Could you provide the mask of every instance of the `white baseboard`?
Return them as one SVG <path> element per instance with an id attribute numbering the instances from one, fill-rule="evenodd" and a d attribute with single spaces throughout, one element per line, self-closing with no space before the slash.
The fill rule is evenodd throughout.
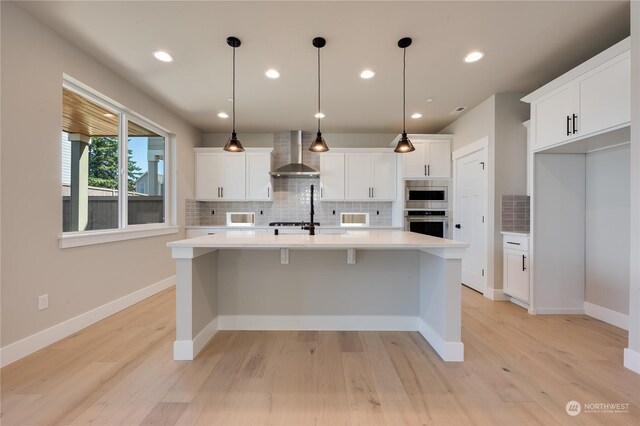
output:
<path id="1" fill-rule="evenodd" d="M 496 301 L 507 301 L 509 300 L 508 296 L 504 294 L 502 289 L 497 289 L 489 288 L 487 287 L 485 291 L 484 296 L 491 300 Z"/>
<path id="2" fill-rule="evenodd" d="M 198 334 L 193 341 L 189 340 L 178 340 L 174 341 L 174 360 L 193 360 L 198 353 L 202 350 L 218 331 L 218 318 L 214 318 L 211 322 L 206 325 Z"/>
<path id="3" fill-rule="evenodd" d="M 537 308 L 535 310 L 535 314 L 542 315 L 548 314 L 571 315 L 581 315 L 585 313 L 584 308 Z"/>
<path id="4" fill-rule="evenodd" d="M 623 329 L 628 331 L 629 317 L 627 314 L 620 313 L 604 307 L 587 302 L 584 302 L 584 306 L 585 314 L 592 317 Z"/>
<path id="5" fill-rule="evenodd" d="M 418 330 L 444 361 L 451 362 L 460 362 L 464 361 L 464 344 L 461 342 L 451 342 L 445 341 L 443 337 L 435 330 L 420 318 L 417 318 L 418 326 Z"/>
<path id="6" fill-rule="evenodd" d="M 159 282 L 146 287 L 77 316 L 8 345 L 0 349 L 0 366 L 4 367 L 41 349 L 112 315 L 170 287 L 175 285 L 175 275 Z"/>
<path id="7" fill-rule="evenodd" d="M 393 316 L 375 315 L 371 316 L 361 315 L 244 315 L 218 315 L 218 325 L 220 330 L 315 330 L 326 331 L 331 330 L 354 331 L 417 331 L 416 316 Z"/>
<path id="8" fill-rule="evenodd" d="M 633 350 L 629 348 L 624 348 L 624 367 L 633 371 L 640 374 L 640 352 Z"/>
<path id="9" fill-rule="evenodd" d="M 528 310 L 529 308 L 529 304 L 518 299 L 510 296 L 507 296 L 507 300 L 523 308 Z"/>

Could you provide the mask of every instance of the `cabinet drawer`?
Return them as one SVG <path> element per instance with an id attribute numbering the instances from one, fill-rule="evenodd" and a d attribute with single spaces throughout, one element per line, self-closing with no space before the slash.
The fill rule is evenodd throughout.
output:
<path id="1" fill-rule="evenodd" d="M 507 235 L 503 235 L 503 248 L 505 249 L 518 250 L 528 252 L 529 250 L 529 236 Z"/>

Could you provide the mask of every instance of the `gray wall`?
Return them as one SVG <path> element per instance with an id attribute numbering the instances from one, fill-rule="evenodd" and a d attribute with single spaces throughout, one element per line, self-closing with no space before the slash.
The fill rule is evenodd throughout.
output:
<path id="1" fill-rule="evenodd" d="M 398 134 L 362 133 L 323 133 L 323 137 L 327 143 L 329 147 L 342 148 L 389 147 L 391 143 Z M 273 147 L 274 141 L 274 134 L 270 133 L 261 133 L 245 134 L 239 133 L 238 137 L 245 147 Z M 229 133 L 211 133 L 203 135 L 202 147 L 223 147 L 227 141 L 230 135 Z M 311 135 L 315 137 L 315 132 Z"/>
<path id="2" fill-rule="evenodd" d="M 631 39 L 632 81 L 631 100 L 632 104 L 631 125 L 631 223 L 630 231 L 631 239 L 630 257 L 631 273 L 631 282 L 629 316 L 629 341 L 628 348 L 632 351 L 629 355 L 635 354 L 640 359 L 640 3 L 635 1 L 631 3 Z M 636 363 L 636 370 L 640 372 L 640 368 Z"/>
<path id="3" fill-rule="evenodd" d="M 489 138 L 488 159 L 488 179 L 489 183 L 488 192 L 489 205 L 488 210 L 489 221 L 487 226 L 489 251 L 488 256 L 487 284 L 489 288 L 502 289 L 503 272 L 501 222 L 501 195 L 513 195 L 526 194 L 526 128 L 521 124 L 529 118 L 529 105 L 519 101 L 523 94 L 501 93 L 493 95 L 472 109 L 439 133 L 453 134 L 453 151 L 460 149 L 484 137 Z"/>
<path id="4" fill-rule="evenodd" d="M 11 2 L 1 2 L 1 71 L 2 151 L 1 262 L 2 266 L 1 347 L 7 345 L 167 278 L 175 274 L 175 267 L 165 243 L 182 237 L 184 233 L 60 250 L 58 239 L 62 230 L 61 164 L 62 86 L 63 73 L 67 74 L 166 128 L 176 136 L 177 201 L 178 224 L 184 224 L 184 197 L 193 198 L 193 148 L 201 143 L 201 133 L 95 60 L 32 18 Z M 38 295 L 49 294 L 49 309 L 37 311 Z"/>
<path id="5" fill-rule="evenodd" d="M 630 248 L 630 239 L 629 230 L 626 224 L 630 223 L 629 198 L 630 187 L 629 162 L 629 144 L 592 153 L 586 155 L 586 241 L 585 253 L 586 287 L 585 301 L 622 313 L 627 314 L 629 309 L 629 279 L 630 259 L 628 255 Z"/>

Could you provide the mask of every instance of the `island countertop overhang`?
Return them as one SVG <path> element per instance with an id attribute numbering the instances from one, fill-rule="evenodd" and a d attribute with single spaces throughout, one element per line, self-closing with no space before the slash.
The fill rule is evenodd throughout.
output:
<path id="1" fill-rule="evenodd" d="M 333 234 L 319 234 L 312 236 L 305 234 L 285 234 L 275 235 L 269 232 L 243 231 L 232 231 L 171 242 L 166 245 L 171 248 L 208 248 L 231 249 L 368 249 L 398 249 L 411 250 L 434 249 L 464 249 L 468 247 L 467 243 L 403 231 L 363 231 L 359 230 Z"/>

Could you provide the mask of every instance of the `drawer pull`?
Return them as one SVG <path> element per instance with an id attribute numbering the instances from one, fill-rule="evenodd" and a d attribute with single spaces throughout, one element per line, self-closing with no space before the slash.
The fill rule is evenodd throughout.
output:
<path id="1" fill-rule="evenodd" d="M 522 255 L 522 271 L 525 271 L 526 269 L 525 264 L 526 256 L 524 255 Z"/>
<path id="2" fill-rule="evenodd" d="M 508 241 L 507 244 L 516 245 L 518 245 L 519 247 L 520 243 L 512 242 Z"/>

